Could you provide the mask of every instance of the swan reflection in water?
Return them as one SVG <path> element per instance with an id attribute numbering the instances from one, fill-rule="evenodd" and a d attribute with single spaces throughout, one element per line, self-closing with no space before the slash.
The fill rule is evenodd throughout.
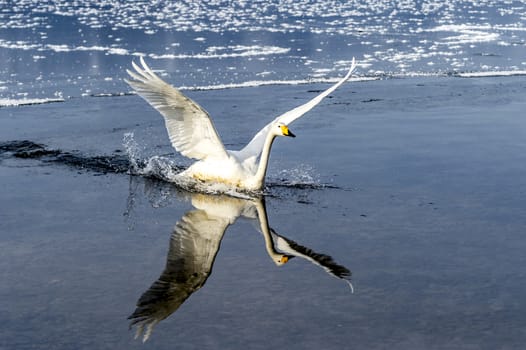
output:
<path id="1" fill-rule="evenodd" d="M 213 263 L 217 254 L 224 234 L 227 227 L 232 224 L 241 216 L 256 220 L 259 224 L 259 229 L 264 237 L 266 250 L 269 256 L 276 265 L 280 266 L 286 263 L 293 257 L 303 258 L 319 266 L 331 275 L 347 282 L 352 289 L 352 285 L 350 281 L 351 272 L 345 267 L 336 263 L 330 256 L 317 253 L 279 234 L 269 227 L 265 204 L 263 199 L 254 199 L 248 200 L 224 196 L 216 196 L 201 194 L 192 194 L 191 198 L 194 209 L 187 212 L 176 224 L 171 235 L 169 249 L 165 268 L 161 275 L 139 299 L 135 311 L 127 318 L 131 319 L 130 327 L 137 326 L 135 338 L 142 337 L 143 342 L 149 338 L 155 325 L 175 312 L 190 295 L 202 287 L 211 273 Z"/>

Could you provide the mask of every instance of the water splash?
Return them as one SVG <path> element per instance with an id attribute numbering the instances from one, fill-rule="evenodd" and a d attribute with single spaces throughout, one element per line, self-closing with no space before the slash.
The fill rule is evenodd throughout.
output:
<path id="1" fill-rule="evenodd" d="M 130 162 L 130 174 L 156 178 L 165 181 L 173 182 L 177 178 L 177 174 L 184 170 L 184 167 L 178 166 L 173 159 L 170 159 L 166 157 L 158 156 L 152 156 L 146 159 L 142 155 L 142 150 L 138 143 L 135 140 L 133 132 L 124 134 L 123 145 Z"/>
<path id="2" fill-rule="evenodd" d="M 270 176 L 270 181 L 268 181 L 269 185 L 274 186 L 290 187 L 301 188 L 316 188 L 325 186 L 320 179 L 320 175 L 313 166 L 306 164 L 301 164 L 297 166 L 289 169 L 284 169 L 280 170 L 277 174 Z"/>
<path id="3" fill-rule="evenodd" d="M 99 156 L 85 155 L 78 151 L 66 151 L 50 148 L 45 145 L 27 140 L 19 140 L 4 142 L 0 142 L 0 158 L 13 158 L 35 160 L 45 163 L 59 164 L 75 168 L 104 174 L 111 173 L 117 174 L 124 173 L 139 177 L 159 180 L 173 185 L 187 191 L 211 194 L 225 194 L 235 197 L 247 199 L 269 195 L 273 195 L 273 189 L 284 188 L 292 190 L 299 189 L 309 189 L 313 190 L 339 187 L 321 182 L 320 176 L 312 166 L 303 164 L 294 168 L 281 170 L 275 175 L 271 175 L 264 191 L 248 191 L 219 183 L 209 183 L 180 175 L 187 167 L 176 164 L 176 159 L 160 156 L 143 156 L 146 151 L 135 141 L 133 133 L 126 133 L 123 138 L 124 154 L 119 150 L 112 154 Z"/>
<path id="4" fill-rule="evenodd" d="M 174 184 L 182 189 L 191 192 L 197 192 L 211 194 L 225 194 L 236 197 L 243 198 L 250 198 L 262 195 L 262 192 L 249 192 L 239 189 L 233 188 L 225 184 L 217 183 L 209 183 L 197 180 L 189 177 L 181 176 L 181 172 L 186 169 L 186 167 L 176 164 L 175 160 L 158 155 L 147 157 L 142 156 L 143 151 L 135 139 L 133 133 L 125 133 L 123 140 L 123 145 L 128 156 L 130 165 L 130 174 L 149 178 L 153 178 Z"/>
<path id="5" fill-rule="evenodd" d="M 123 137 L 123 145 L 126 153 L 130 161 L 130 171 L 138 171 L 139 167 L 139 156 L 140 152 L 139 147 L 137 143 L 134 138 L 134 132 L 125 133 Z"/>

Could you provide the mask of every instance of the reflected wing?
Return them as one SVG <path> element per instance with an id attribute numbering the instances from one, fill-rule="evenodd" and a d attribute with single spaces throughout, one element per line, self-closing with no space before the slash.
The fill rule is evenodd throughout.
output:
<path id="1" fill-rule="evenodd" d="M 131 62 L 136 72 L 126 70 L 132 79 L 125 81 L 143 98 L 163 115 L 170 140 L 174 148 L 184 156 L 197 159 L 204 159 L 208 157 L 227 157 L 224 147 L 207 112 L 201 107 L 178 90 L 161 79 L 149 68 L 141 57 L 142 68 Z"/>
<path id="2" fill-rule="evenodd" d="M 130 326 L 137 325 L 136 337 L 143 335 L 143 342 L 148 339 L 154 326 L 177 310 L 182 303 L 193 293 L 202 287 L 209 276 L 224 233 L 231 221 L 220 217 L 210 216 L 203 210 L 194 210 L 189 212 L 177 223 L 171 236 L 166 266 L 162 274 L 138 300 L 136 309 L 128 319 L 132 320 Z"/>
<path id="3" fill-rule="evenodd" d="M 321 267 L 329 274 L 340 279 L 349 280 L 351 276 L 351 271 L 344 266 L 336 263 L 331 256 L 323 254 L 317 253 L 311 249 L 301 245 L 292 240 L 289 239 L 278 234 L 272 229 L 271 230 L 272 236 L 277 249 L 287 254 L 294 256 L 303 258 Z"/>
<path id="4" fill-rule="evenodd" d="M 291 110 L 281 115 L 276 118 L 257 133 L 251 141 L 241 150 L 234 153 L 241 159 L 247 159 L 247 158 L 260 155 L 266 136 L 272 125 L 279 122 L 288 125 L 305 114 L 317 105 L 326 97 L 334 91 L 346 81 L 349 79 L 356 66 L 355 60 L 353 57 L 351 67 L 346 75 L 339 81 L 328 89 L 306 103 Z"/>

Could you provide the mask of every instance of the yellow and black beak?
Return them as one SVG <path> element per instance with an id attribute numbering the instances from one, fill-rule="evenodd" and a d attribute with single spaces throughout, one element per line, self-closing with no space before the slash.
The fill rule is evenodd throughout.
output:
<path id="1" fill-rule="evenodd" d="M 281 266 L 282 265 L 287 263 L 290 259 L 294 258 L 294 256 L 293 255 L 289 255 L 283 254 L 277 262 L 277 265 Z"/>
<path id="2" fill-rule="evenodd" d="M 283 135 L 286 136 L 292 137 L 296 137 L 296 135 L 295 135 L 290 131 L 286 125 L 281 125 L 281 128 L 280 126 Z"/>

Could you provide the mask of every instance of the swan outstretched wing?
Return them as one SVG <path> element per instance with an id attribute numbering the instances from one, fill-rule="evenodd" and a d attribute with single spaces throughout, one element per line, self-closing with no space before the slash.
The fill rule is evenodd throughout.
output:
<path id="1" fill-rule="evenodd" d="M 207 211 L 198 209 L 186 213 L 176 225 L 170 239 L 170 245 L 165 268 L 161 275 L 139 299 L 135 311 L 128 318 L 132 320 L 130 326 L 137 326 L 136 337 L 142 336 L 144 342 L 148 339 L 155 325 L 176 311 L 189 296 L 203 286 L 209 276 L 225 230 L 232 223 L 231 219 L 210 215 Z"/>
<path id="2" fill-rule="evenodd" d="M 337 278 L 345 280 L 349 283 L 351 275 L 351 271 L 344 266 L 335 262 L 331 256 L 324 254 L 318 253 L 307 247 L 301 245 L 292 240 L 280 235 L 270 228 L 274 243 L 278 250 L 291 256 L 299 257 L 305 259 L 322 268 L 329 274 Z"/>
<path id="3" fill-rule="evenodd" d="M 288 125 L 309 111 L 318 104 L 326 97 L 334 91 L 346 81 L 349 79 L 352 73 L 356 67 L 356 62 L 354 57 L 352 61 L 351 67 L 346 75 L 342 79 L 332 86 L 317 96 L 306 103 L 291 110 L 279 116 L 274 120 L 284 124 Z"/>
<path id="4" fill-rule="evenodd" d="M 194 101 L 184 95 L 178 90 L 161 79 L 150 69 L 141 57 L 141 67 L 132 62 L 135 72 L 127 70 L 132 79 L 125 81 L 143 98 L 163 115 L 170 140 L 174 148 L 184 156 L 201 160 L 210 157 L 218 158 L 227 157 L 227 153 L 211 120 L 208 113 Z"/>
<path id="5" fill-rule="evenodd" d="M 345 76 L 335 84 L 323 92 L 306 103 L 284 113 L 276 118 L 259 131 L 247 145 L 242 150 L 235 152 L 240 159 L 247 159 L 247 158 L 260 155 L 266 136 L 272 125 L 276 123 L 281 123 L 288 125 L 305 114 L 317 105 L 326 97 L 334 91 L 346 81 L 349 79 L 356 66 L 356 62 L 353 57 L 351 67 Z"/>

